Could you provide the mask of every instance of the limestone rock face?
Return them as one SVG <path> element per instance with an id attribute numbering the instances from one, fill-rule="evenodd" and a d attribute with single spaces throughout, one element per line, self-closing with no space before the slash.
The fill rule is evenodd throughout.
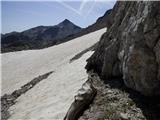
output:
<path id="1" fill-rule="evenodd" d="M 111 77 L 118 77 L 123 76 L 124 82 L 128 87 L 138 91 L 145 95 L 149 96 L 156 95 L 160 95 L 160 6 L 160 1 L 130 1 L 118 1 L 115 5 L 107 21 L 108 28 L 107 32 L 103 35 L 95 52 L 88 60 L 88 64 L 86 66 L 86 70 L 93 70 L 99 74 L 102 78 L 106 80 Z"/>

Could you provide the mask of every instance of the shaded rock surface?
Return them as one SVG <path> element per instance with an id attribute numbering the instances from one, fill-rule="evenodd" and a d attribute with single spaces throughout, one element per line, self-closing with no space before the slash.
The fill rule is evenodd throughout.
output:
<path id="1" fill-rule="evenodd" d="M 92 76 L 91 78 L 93 82 L 93 86 L 97 89 L 97 94 L 92 103 L 91 105 L 90 103 L 89 109 L 85 110 L 83 114 L 79 119 L 80 120 L 159 120 L 160 118 L 160 113 L 159 115 L 160 107 L 160 97 L 155 99 L 152 97 L 146 97 L 142 95 L 138 92 L 134 91 L 131 89 L 127 88 L 122 79 L 114 78 L 116 79 L 108 79 L 108 81 L 102 81 L 97 74 L 90 72 L 89 75 Z"/>
<path id="2" fill-rule="evenodd" d="M 109 16 L 108 20 L 106 20 L 108 29 L 101 39 L 95 52 L 88 60 L 88 64 L 85 66 L 88 71 L 93 69 L 96 72 L 105 80 L 115 77 L 123 77 L 124 82 L 126 86 L 140 92 L 141 93 L 148 96 L 156 95 L 160 95 L 160 6 L 160 2 L 158 1 L 118 1 L 115 5 Z"/>

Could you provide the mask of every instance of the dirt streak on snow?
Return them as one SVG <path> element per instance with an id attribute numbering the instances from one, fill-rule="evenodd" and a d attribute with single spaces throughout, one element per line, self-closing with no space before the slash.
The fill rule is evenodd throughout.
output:
<path id="1" fill-rule="evenodd" d="M 76 92 L 81 86 L 85 81 L 87 79 L 87 75 L 85 71 L 84 67 L 86 63 L 86 59 L 92 54 L 92 52 L 88 52 L 79 59 L 69 64 L 69 60 L 78 53 L 91 46 L 99 41 L 100 37 L 107 29 L 102 29 L 97 31 L 62 44 L 48 48 L 40 50 L 32 50 L 17 52 L 10 53 L 6 53 L 2 55 L 2 94 L 6 93 L 10 93 L 21 86 L 25 84 L 37 76 L 45 73 L 50 71 L 54 71 L 54 73 L 50 75 L 47 79 L 39 83 L 25 94 L 19 97 L 16 104 L 10 108 L 11 115 L 10 119 L 15 120 L 19 119 L 28 120 L 30 119 L 37 120 L 45 119 L 50 120 L 50 119 L 55 120 L 62 120 L 70 105 Z"/>

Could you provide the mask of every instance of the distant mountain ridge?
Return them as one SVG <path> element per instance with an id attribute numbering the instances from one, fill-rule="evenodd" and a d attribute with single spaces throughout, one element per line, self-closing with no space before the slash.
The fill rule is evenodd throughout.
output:
<path id="1" fill-rule="evenodd" d="M 105 14 L 102 17 L 98 18 L 96 22 L 86 28 L 82 28 L 74 24 L 70 21 L 66 19 L 57 25 L 53 26 L 39 26 L 26 30 L 22 32 L 13 32 L 5 34 L 1 34 L 1 51 L 2 53 L 6 52 L 10 52 L 23 50 L 34 49 L 39 49 L 48 47 L 65 42 L 89 33 L 103 28 L 106 27 L 106 20 L 111 11 L 111 9 L 109 10 L 107 10 Z"/>
<path id="2" fill-rule="evenodd" d="M 78 26 L 69 21 L 70 20 L 65 19 L 65 20 L 58 24 L 59 25 L 51 26 L 40 26 L 29 29 L 22 32 L 13 32 L 5 34 L 1 36 L 1 43 L 2 47 L 1 48 L 2 52 L 6 52 L 22 50 L 29 49 L 38 49 L 51 46 L 59 42 L 59 40 L 66 37 L 66 36 L 80 32 L 81 28 Z"/>

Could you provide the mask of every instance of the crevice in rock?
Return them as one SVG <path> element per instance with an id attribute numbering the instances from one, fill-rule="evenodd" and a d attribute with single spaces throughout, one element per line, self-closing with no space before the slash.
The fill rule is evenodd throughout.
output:
<path id="1" fill-rule="evenodd" d="M 1 120 L 7 120 L 10 116 L 10 115 L 9 111 L 8 111 L 10 107 L 16 103 L 16 99 L 22 95 L 23 94 L 24 94 L 31 89 L 37 84 L 41 81 L 45 79 L 51 74 L 55 71 L 51 71 L 51 72 L 46 73 L 35 78 L 28 83 L 22 86 L 20 89 L 16 90 L 10 94 L 4 94 L 1 98 Z"/>

